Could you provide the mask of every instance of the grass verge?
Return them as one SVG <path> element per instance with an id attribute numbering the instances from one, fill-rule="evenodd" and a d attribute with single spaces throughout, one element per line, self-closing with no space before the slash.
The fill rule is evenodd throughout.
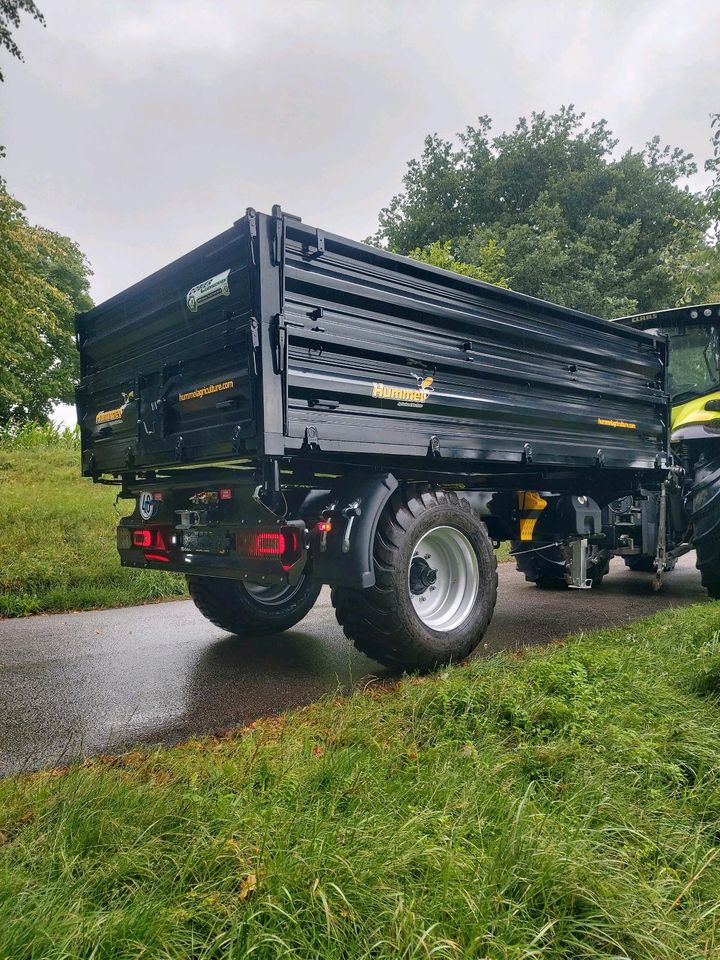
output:
<path id="1" fill-rule="evenodd" d="M 184 578 L 168 573 L 121 569 L 115 543 L 115 528 L 119 515 L 114 508 L 115 488 L 95 484 L 80 476 L 79 451 L 74 434 L 40 429 L 0 441 L 0 559 L 0 616 L 22 616 L 32 613 L 130 605 L 186 594 Z"/>
<path id="2" fill-rule="evenodd" d="M 707 604 L 660 615 L 628 627 L 579 637 L 559 646 L 472 663 L 426 679 L 409 678 L 391 692 L 365 691 L 266 722 L 223 739 L 196 740 L 180 747 L 97 759 L 70 770 L 9 779 L 0 783 L 0 958 L 270 958 L 466 958 L 572 960 L 579 958 L 717 958 L 720 890 L 720 604 Z"/>

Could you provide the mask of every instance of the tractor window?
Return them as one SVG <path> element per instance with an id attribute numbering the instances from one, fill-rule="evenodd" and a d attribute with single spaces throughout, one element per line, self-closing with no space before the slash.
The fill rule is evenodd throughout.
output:
<path id="1" fill-rule="evenodd" d="M 673 401 L 687 400 L 711 391 L 720 388 L 720 360 L 718 348 L 720 329 L 712 324 L 694 327 L 683 326 L 664 330 L 670 338 L 669 367 L 668 386 Z"/>

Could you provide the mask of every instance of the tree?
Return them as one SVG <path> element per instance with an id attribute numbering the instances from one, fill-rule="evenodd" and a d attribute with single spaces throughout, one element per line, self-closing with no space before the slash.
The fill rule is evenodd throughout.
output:
<path id="1" fill-rule="evenodd" d="M 0 374 L 0 428 L 31 421 L 46 422 L 55 402 L 72 402 L 77 372 L 77 353 L 74 342 L 74 316 L 76 311 L 88 309 L 92 304 L 88 291 L 91 272 L 84 255 L 72 240 L 57 233 L 29 224 L 22 205 L 8 193 L 4 181 L 0 180 L 0 355 L 4 359 Z"/>
<path id="2" fill-rule="evenodd" d="M 495 240 L 490 239 L 484 246 L 476 250 L 473 264 L 464 263 L 456 258 L 450 241 L 441 242 L 437 241 L 424 248 L 417 248 L 409 253 L 410 257 L 440 268 L 452 271 L 476 279 L 504 287 L 508 287 L 508 280 L 503 274 L 504 251 L 500 248 Z"/>
<path id="3" fill-rule="evenodd" d="M 571 105 L 552 115 L 534 113 L 529 120 L 521 117 L 513 131 L 491 138 L 491 120 L 485 116 L 459 136 L 458 145 L 434 135 L 427 137 L 421 158 L 409 161 L 403 189 L 380 214 L 380 230 L 374 239 L 401 253 L 449 242 L 455 258 L 469 265 L 480 265 L 488 242 L 494 241 L 504 253 L 503 268 L 513 289 L 607 317 L 675 304 L 687 294 L 682 272 L 706 247 L 705 236 L 710 220 L 705 199 L 689 190 L 683 181 L 697 170 L 691 154 L 665 146 L 656 137 L 642 150 L 615 155 L 617 145 L 604 120 L 584 126 L 584 116 Z"/>
<path id="4" fill-rule="evenodd" d="M 21 14 L 25 13 L 41 24 L 45 24 L 44 16 L 32 0 L 0 0 L 0 48 L 8 51 L 13 57 L 22 61 L 22 54 L 12 35 L 12 31 L 18 29 L 20 25 Z M 0 69 L 0 83 L 5 79 Z"/>

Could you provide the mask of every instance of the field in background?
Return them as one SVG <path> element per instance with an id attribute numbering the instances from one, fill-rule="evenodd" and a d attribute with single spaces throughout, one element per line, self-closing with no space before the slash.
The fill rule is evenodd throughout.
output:
<path id="1" fill-rule="evenodd" d="M 115 545 L 115 526 L 127 502 L 114 507 L 116 488 L 94 484 L 79 475 L 79 452 L 76 432 L 48 427 L 28 429 L 11 436 L 0 436 L 0 596 L 0 617 L 21 616 L 34 613 L 133 605 L 187 594 L 183 576 L 156 571 L 148 572 L 121 568 Z M 498 552 L 498 561 L 509 559 L 506 544 Z"/>
<path id="2" fill-rule="evenodd" d="M 115 525 L 122 514 L 114 508 L 116 488 L 94 484 L 79 475 L 79 452 L 75 432 L 38 428 L 0 439 L 0 616 L 21 616 L 32 613 L 129 605 L 186 594 L 184 577 L 167 573 L 121 569 L 115 545 Z M 128 504 L 117 505 L 120 512 Z"/>
<path id="3" fill-rule="evenodd" d="M 69 957 L 191 957 L 200 960 L 236 957 L 363 958 L 534 960 L 666 960 L 718 958 L 720 947 L 720 603 L 669 612 L 621 629 L 586 635 L 552 647 L 482 660 L 424 679 L 411 677 L 389 692 L 366 687 L 348 699 L 328 701 L 220 739 L 202 739 L 174 748 L 97 758 L 73 769 L 0 780 L 0 957 L 64 960 Z"/>

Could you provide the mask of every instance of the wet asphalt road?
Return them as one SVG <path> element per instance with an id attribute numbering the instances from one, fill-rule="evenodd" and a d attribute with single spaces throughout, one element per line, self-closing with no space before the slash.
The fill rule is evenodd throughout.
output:
<path id="1" fill-rule="evenodd" d="M 92 753 L 121 751 L 137 743 L 176 742 L 193 734 L 222 731 L 373 679 L 391 676 L 384 668 L 353 650 L 336 623 L 326 590 L 309 616 L 297 628 L 276 637 L 241 641 L 214 627 L 200 615 L 189 600 L 116 610 L 46 616 L 0 621 L 0 772 L 6 773 L 65 763 Z M 597 626 L 623 623 L 662 609 L 705 599 L 692 556 L 682 559 L 659 595 L 651 593 L 649 575 L 631 573 L 616 559 L 600 591 L 542 591 L 526 583 L 510 564 L 501 565 L 498 605 L 491 627 L 476 655 L 547 641 Z"/>

